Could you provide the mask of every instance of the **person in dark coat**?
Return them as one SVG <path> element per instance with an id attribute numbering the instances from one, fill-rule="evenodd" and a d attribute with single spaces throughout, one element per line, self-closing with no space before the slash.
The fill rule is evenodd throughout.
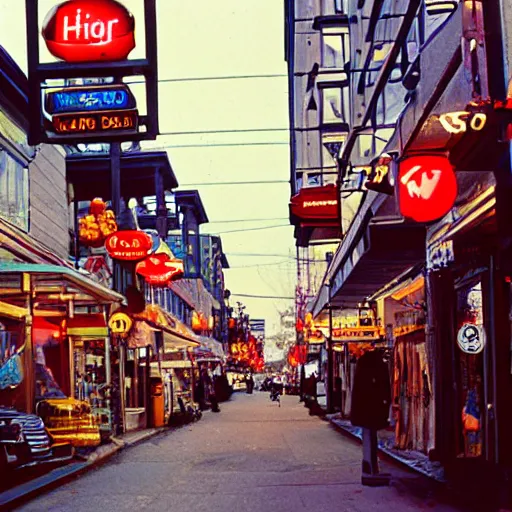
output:
<path id="1" fill-rule="evenodd" d="M 351 421 L 352 425 L 375 430 L 379 430 L 388 427 L 389 423 L 389 416 L 391 397 L 391 390 L 389 370 L 387 365 L 379 351 L 375 350 L 364 353 L 357 362 L 352 395 Z"/>

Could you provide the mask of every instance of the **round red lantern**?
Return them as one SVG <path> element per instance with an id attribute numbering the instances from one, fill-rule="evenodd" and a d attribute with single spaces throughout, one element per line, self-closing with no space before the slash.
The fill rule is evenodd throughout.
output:
<path id="1" fill-rule="evenodd" d="M 400 211 L 403 216 L 419 222 L 428 222 L 436 220 L 447 214 L 454 205 L 457 195 L 457 182 L 454 169 L 447 157 L 438 155 L 424 155 L 407 158 L 400 162 L 398 179 Z"/>
<path id="2" fill-rule="evenodd" d="M 135 46 L 135 21 L 130 12 L 120 3 L 114 0 L 69 0 L 54 7 L 47 15 L 43 24 L 42 35 L 51 54 L 67 62 L 117 61 L 126 59 Z"/>
<path id="3" fill-rule="evenodd" d="M 184 271 L 183 260 L 172 260 L 169 255 L 162 253 L 158 253 L 150 256 L 137 264 L 136 268 L 136 272 L 145 278 L 146 282 L 152 285 L 159 286 L 166 285 L 170 282 L 177 279 L 183 275 Z"/>
<path id="4" fill-rule="evenodd" d="M 133 230 L 128 230 L 126 231 L 118 231 L 108 237 L 105 243 L 105 247 L 109 255 L 114 259 L 129 261 L 137 261 L 147 257 L 153 247 L 152 238 L 147 234 L 141 231 Z"/>

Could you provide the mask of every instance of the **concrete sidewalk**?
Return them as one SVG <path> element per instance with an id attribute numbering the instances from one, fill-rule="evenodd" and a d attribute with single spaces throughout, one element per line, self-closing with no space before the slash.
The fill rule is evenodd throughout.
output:
<path id="1" fill-rule="evenodd" d="M 111 442 L 100 446 L 86 457 L 76 456 L 76 462 L 56 468 L 43 475 L 0 493 L 0 510 L 11 510 L 16 506 L 27 501 L 36 496 L 42 493 L 55 488 L 91 469 L 107 460 L 120 450 L 130 447 L 147 440 L 152 437 L 168 430 L 168 428 L 153 428 L 140 431 L 127 433 L 119 437 L 113 438 Z"/>
<path id="2" fill-rule="evenodd" d="M 208 414 L 204 420 L 173 432 L 155 437 L 128 450 L 124 450 L 105 464 L 23 506 L 22 511 L 68 512 L 72 503 L 73 512 L 89 512 L 96 509 L 115 512 L 128 510 L 211 512 L 269 512 L 406 512 L 427 509 L 448 512 L 462 509 L 451 506 L 436 498 L 424 477 L 383 461 L 383 469 L 393 474 L 392 486 L 384 488 L 361 487 L 361 447 L 355 442 L 340 435 L 326 422 L 310 416 L 295 396 L 283 396 L 281 407 L 269 400 L 268 394 L 256 393 L 252 395 L 236 394 L 230 402 L 221 404 L 221 414 Z"/>

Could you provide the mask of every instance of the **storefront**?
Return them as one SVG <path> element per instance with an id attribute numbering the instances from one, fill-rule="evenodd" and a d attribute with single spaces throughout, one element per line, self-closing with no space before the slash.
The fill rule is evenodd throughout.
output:
<path id="1" fill-rule="evenodd" d="M 10 379 L 18 382 L 0 392 L 1 404 L 40 414 L 56 442 L 70 442 L 76 446 L 93 446 L 100 443 L 101 435 L 108 438 L 113 432 L 113 404 L 110 399 L 111 378 L 109 333 L 106 324 L 106 315 L 111 306 L 124 300 L 122 296 L 89 280 L 71 269 L 49 265 L 0 263 L 1 284 L 0 291 L 3 307 L 2 359 Z"/>

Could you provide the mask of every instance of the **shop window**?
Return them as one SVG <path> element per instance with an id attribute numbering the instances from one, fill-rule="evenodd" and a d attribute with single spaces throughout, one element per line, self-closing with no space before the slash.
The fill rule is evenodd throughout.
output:
<path id="1" fill-rule="evenodd" d="M 349 118 L 349 87 L 327 87 L 321 89 L 322 99 L 322 123 L 326 124 L 343 123 L 347 123 Z"/>
<path id="2" fill-rule="evenodd" d="M 483 428 L 484 394 L 484 359 L 483 352 L 471 353 L 475 348 L 470 345 L 466 346 L 461 334 L 462 330 L 469 325 L 475 327 L 475 332 L 481 332 L 480 336 L 485 336 L 484 328 L 482 286 L 480 281 L 475 282 L 467 284 L 457 290 L 457 342 L 456 353 L 458 354 L 459 408 L 461 423 L 459 429 L 458 453 L 460 457 L 473 458 L 482 456 L 484 435 Z"/>
<path id="3" fill-rule="evenodd" d="M 322 34 L 322 67 L 327 68 L 344 69 L 345 64 L 349 61 L 350 57 L 349 50 L 349 36 L 348 32 L 334 34 L 328 33 Z"/>
<path id="4" fill-rule="evenodd" d="M 3 148 L 0 147 L 0 216 L 25 231 L 28 231 L 29 225 L 29 186 L 28 169 Z"/>

